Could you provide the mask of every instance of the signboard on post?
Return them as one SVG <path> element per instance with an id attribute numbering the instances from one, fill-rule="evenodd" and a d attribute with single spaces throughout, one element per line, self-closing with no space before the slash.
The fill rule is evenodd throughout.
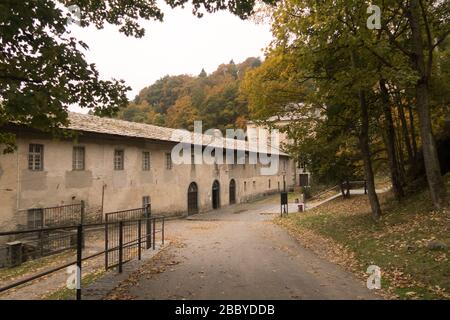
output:
<path id="1" fill-rule="evenodd" d="M 288 204 L 288 196 L 287 192 L 281 192 L 281 205 L 284 205 Z"/>
<path id="2" fill-rule="evenodd" d="M 283 216 L 283 214 L 288 214 L 288 193 L 283 191 L 283 192 L 280 193 L 280 198 L 281 212 L 281 216 Z"/>

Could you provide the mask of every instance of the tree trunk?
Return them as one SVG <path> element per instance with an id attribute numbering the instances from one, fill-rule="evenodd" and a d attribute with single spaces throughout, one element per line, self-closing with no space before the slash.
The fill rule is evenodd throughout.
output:
<path id="1" fill-rule="evenodd" d="M 399 167 L 397 158 L 396 147 L 396 134 L 393 121 L 390 104 L 389 97 L 389 93 L 386 87 L 386 83 L 384 79 L 381 79 L 379 83 L 380 88 L 383 111 L 385 119 L 386 139 L 385 138 L 386 144 L 387 152 L 392 184 L 394 193 L 396 199 L 399 200 L 404 197 L 404 193 L 401 181 L 401 175 L 399 171 Z"/>
<path id="2" fill-rule="evenodd" d="M 411 138 L 413 151 L 414 159 L 414 163 L 416 167 L 417 165 L 417 154 L 418 150 L 417 145 L 417 140 L 415 127 L 414 120 L 414 113 L 411 105 L 409 105 L 408 108 L 409 115 L 410 121 Z"/>
<path id="3" fill-rule="evenodd" d="M 401 185 L 404 186 L 405 184 L 406 178 L 405 163 L 403 147 L 402 139 L 402 135 L 400 131 L 401 130 L 396 130 L 397 135 L 396 136 L 396 141 L 397 157 L 398 161 L 397 161 L 399 173 L 400 173 L 400 177 Z M 398 128 L 402 127 L 398 120 L 397 123 L 397 128 Z M 395 130 L 395 125 L 394 128 Z"/>
<path id="4" fill-rule="evenodd" d="M 400 99 L 397 99 L 397 107 L 399 112 L 399 116 L 401 123 L 403 138 L 405 145 L 408 157 L 408 162 L 412 168 L 414 164 L 414 158 L 413 151 L 410 138 L 407 122 L 403 105 Z"/>
<path id="5" fill-rule="evenodd" d="M 360 89 L 360 94 L 361 122 L 362 122 L 360 135 L 359 136 L 360 147 L 364 164 L 365 177 L 367 181 L 368 196 L 371 207 L 372 212 L 372 216 L 374 220 L 378 220 L 381 215 L 381 209 L 375 188 L 373 168 L 372 167 L 370 150 L 369 145 L 369 122 L 368 109 L 364 92 Z"/>
<path id="6" fill-rule="evenodd" d="M 343 199 L 347 198 L 346 197 L 344 186 L 344 184 L 341 180 L 340 185 L 340 187 Z"/>
<path id="7" fill-rule="evenodd" d="M 416 103 L 419 120 L 420 136 L 421 136 L 425 167 L 431 198 L 435 207 L 440 210 L 444 205 L 446 198 L 446 191 L 444 182 L 441 174 L 436 145 L 432 130 L 431 120 L 429 106 L 428 88 L 429 80 L 425 61 L 423 40 L 420 25 L 420 10 L 419 0 L 411 0 L 410 7 L 409 17 L 411 29 L 413 54 L 412 57 L 413 65 L 420 78 L 415 86 L 416 94 Z"/>

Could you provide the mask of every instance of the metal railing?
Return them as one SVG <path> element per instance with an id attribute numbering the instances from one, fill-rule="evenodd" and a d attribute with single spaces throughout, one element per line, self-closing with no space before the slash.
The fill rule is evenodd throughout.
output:
<path id="1" fill-rule="evenodd" d="M 326 194 L 335 189 L 338 191 L 339 185 L 336 185 L 332 187 L 318 193 L 306 200 L 309 202 L 311 202 L 311 201 L 319 198 L 325 194 Z"/>
<path id="2" fill-rule="evenodd" d="M 67 226 L 84 223 L 85 209 L 85 204 L 83 200 L 80 203 L 42 208 L 38 207 L 20 210 L 16 212 L 17 226 L 20 229 L 27 229 L 43 227 L 63 226 L 63 225 Z"/>
<path id="3" fill-rule="evenodd" d="M 116 221 L 100 223 L 82 224 L 67 226 L 49 227 L 15 231 L 0 232 L 0 236 L 6 236 L 29 235 L 35 233 L 49 233 L 53 231 L 62 231 L 71 232 L 75 235 L 72 239 L 72 243 L 76 241 L 76 259 L 53 268 L 43 271 L 6 285 L 0 288 L 0 293 L 25 284 L 32 281 L 51 274 L 74 265 L 78 266 L 78 281 L 76 291 L 76 299 L 81 301 L 81 296 L 82 290 L 81 286 L 82 272 L 82 263 L 87 260 L 95 258 L 104 255 L 106 256 L 112 252 L 117 252 L 117 264 L 114 264 L 120 274 L 123 270 L 123 265 L 135 257 L 140 261 L 142 257 L 142 249 L 151 248 L 155 249 L 156 235 L 157 231 L 161 233 L 161 244 L 164 244 L 164 234 L 165 220 L 164 216 L 145 217 L 137 219 Z M 105 246 L 105 250 L 92 254 L 83 257 L 85 232 L 90 229 L 97 229 L 103 227 L 106 229 L 112 226 L 117 230 L 118 242 L 113 246 Z M 134 225 L 137 226 L 137 232 L 127 235 L 126 226 Z M 150 223 L 151 227 L 143 232 L 142 226 Z M 124 251 L 134 248 L 135 256 Z M 157 223 L 160 223 L 160 229 L 156 230 Z"/>
<path id="4" fill-rule="evenodd" d="M 336 193 L 341 192 L 344 198 L 350 196 L 350 190 L 355 189 L 359 186 L 359 187 L 364 189 L 364 194 L 367 194 L 367 181 L 365 180 L 345 180 L 347 181 L 343 181 L 336 185 L 318 193 L 306 200 L 309 202 L 318 199 L 324 195 L 336 189 Z"/>
<path id="5" fill-rule="evenodd" d="M 350 195 L 350 190 L 355 189 L 356 189 L 356 186 L 359 186 L 364 189 L 364 194 L 367 194 L 367 181 L 365 180 L 351 180 L 353 181 L 346 180 L 348 181 L 343 181 L 340 183 L 340 187 L 343 198 L 351 196 Z"/>

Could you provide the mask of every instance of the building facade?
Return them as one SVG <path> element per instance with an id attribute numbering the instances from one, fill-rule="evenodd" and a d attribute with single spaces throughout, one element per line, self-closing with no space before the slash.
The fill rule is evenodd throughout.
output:
<path id="1" fill-rule="evenodd" d="M 270 175 L 261 175 L 261 164 L 227 164 L 205 164 L 173 164 L 170 151 L 177 143 L 173 138 L 173 129 L 72 113 L 69 118 L 71 123 L 68 129 L 76 134 L 75 138 L 55 139 L 47 134 L 24 127 L 12 125 L 2 129 L 16 133 L 17 139 L 17 150 L 10 154 L 0 155 L 0 230 L 11 230 L 20 222 L 18 212 L 26 212 L 34 209 L 76 203 L 84 200 L 87 214 L 102 215 L 108 212 L 136 208 L 151 202 L 153 214 L 178 215 L 182 216 L 210 210 L 236 203 L 246 202 L 266 194 L 273 193 L 292 186 L 293 176 L 295 169 L 294 164 L 287 155 L 281 152 L 275 155 L 280 158 L 277 172 Z M 246 143 L 238 148 L 248 156 L 252 151 Z"/>
<path id="2" fill-rule="evenodd" d="M 247 121 L 247 133 L 249 130 L 253 130 L 254 134 L 253 136 L 257 139 L 260 136 L 268 136 L 272 128 L 281 130 L 279 133 L 280 147 L 282 151 L 285 148 L 290 145 L 294 145 L 295 141 L 291 138 L 289 138 L 287 133 L 282 131 L 282 128 L 287 126 L 300 118 L 294 114 L 295 115 L 281 116 L 274 116 L 266 120 L 265 123 L 268 125 L 262 125 L 252 121 Z M 311 175 L 307 168 L 306 163 L 299 160 L 293 160 L 294 164 L 293 174 L 290 177 L 293 179 L 290 181 L 293 186 L 300 187 L 305 187 L 310 185 L 311 179 Z"/>

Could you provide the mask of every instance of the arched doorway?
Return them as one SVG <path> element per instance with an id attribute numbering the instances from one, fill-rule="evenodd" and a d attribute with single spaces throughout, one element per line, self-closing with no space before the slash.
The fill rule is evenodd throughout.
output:
<path id="1" fill-rule="evenodd" d="M 218 181 L 216 180 L 215 180 L 212 187 L 212 205 L 213 209 L 218 209 L 220 206 L 220 185 Z"/>
<path id="2" fill-rule="evenodd" d="M 193 182 L 189 185 L 188 192 L 188 215 L 190 215 L 198 213 L 198 188 L 196 183 L 194 182 Z"/>
<path id="3" fill-rule="evenodd" d="M 232 179 L 230 180 L 229 189 L 229 203 L 231 204 L 235 204 L 236 202 L 236 184 L 234 179 Z"/>

